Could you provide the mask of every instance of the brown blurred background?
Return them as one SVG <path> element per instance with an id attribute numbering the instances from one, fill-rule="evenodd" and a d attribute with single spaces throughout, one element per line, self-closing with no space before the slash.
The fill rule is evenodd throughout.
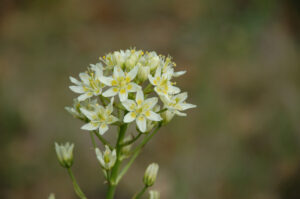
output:
<path id="1" fill-rule="evenodd" d="M 47 198 L 50 192 L 56 193 L 57 199 L 68 199 L 75 198 L 70 180 L 65 170 L 60 167 L 56 159 L 53 142 L 71 141 L 75 143 L 75 161 L 74 170 L 80 184 L 89 198 L 104 198 L 106 187 L 102 174 L 97 165 L 88 134 L 80 129 L 82 123 L 74 119 L 64 110 L 64 106 L 70 105 L 75 95 L 68 88 L 70 75 L 75 76 L 90 64 L 98 62 L 98 57 L 108 52 L 135 46 L 139 49 L 154 50 L 162 54 L 171 54 L 180 69 L 185 69 L 189 72 L 178 81 L 181 88 L 189 92 L 189 102 L 198 105 L 197 109 L 190 110 L 186 118 L 176 118 L 151 141 L 130 171 L 125 177 L 117 191 L 117 199 L 130 198 L 134 192 L 142 187 L 142 175 L 147 165 L 154 161 L 160 163 L 160 172 L 155 188 L 161 191 L 163 199 L 300 199 L 300 43 L 300 3 L 296 0 L 149 0 L 118 1 L 114 0 L 53 0 L 49 1 L 37 0 L 0 0 L 0 7 L 0 169 L 0 198 L 9 199 L 36 199 Z M 112 139 L 116 133 L 112 131 L 106 135 Z"/>

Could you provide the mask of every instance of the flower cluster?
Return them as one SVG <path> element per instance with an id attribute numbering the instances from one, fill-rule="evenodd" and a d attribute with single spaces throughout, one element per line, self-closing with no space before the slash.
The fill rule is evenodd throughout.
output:
<path id="1" fill-rule="evenodd" d="M 81 129 L 91 131 L 97 130 L 102 135 L 108 130 L 109 126 L 117 122 L 126 123 L 130 123 L 135 121 L 139 131 L 143 133 L 147 132 L 153 128 L 157 122 L 162 121 L 165 123 L 169 122 L 175 115 L 181 116 L 185 116 L 184 110 L 195 107 L 196 106 L 185 102 L 187 95 L 186 91 L 181 93 L 181 89 L 176 86 L 175 78 L 183 75 L 186 71 L 175 71 L 175 65 L 170 56 L 157 55 L 157 52 L 143 52 L 142 50 L 129 49 L 112 52 L 100 58 L 100 62 L 96 64 L 91 64 L 87 71 L 79 74 L 79 80 L 70 76 L 70 81 L 74 84 L 69 88 L 74 92 L 80 94 L 75 101 L 72 108 L 68 107 L 67 110 L 74 116 L 88 122 Z M 101 102 L 101 106 L 93 99 L 96 95 Z M 126 114 L 120 115 L 119 110 L 124 110 Z"/>

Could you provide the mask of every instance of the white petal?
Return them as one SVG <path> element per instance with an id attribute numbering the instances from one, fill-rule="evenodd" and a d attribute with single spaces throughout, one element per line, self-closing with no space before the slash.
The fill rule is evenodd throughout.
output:
<path id="1" fill-rule="evenodd" d="M 113 78 L 104 76 L 101 76 L 99 80 L 104 84 L 108 86 L 111 86 L 111 81 L 112 83 Z"/>
<path id="2" fill-rule="evenodd" d="M 138 71 L 138 67 L 136 65 L 127 75 L 128 78 L 129 76 L 130 80 L 133 80 L 136 76 Z"/>
<path id="3" fill-rule="evenodd" d="M 122 105 L 129 111 L 134 111 L 135 107 L 136 107 L 136 103 L 132 100 L 128 100 L 130 99 L 123 101 L 122 100 Z"/>
<path id="4" fill-rule="evenodd" d="M 175 96 L 174 97 L 176 101 L 176 98 L 178 102 L 182 102 L 186 100 L 188 96 L 187 92 L 184 92 L 179 94 Z"/>
<path id="5" fill-rule="evenodd" d="M 95 123 L 92 122 L 88 123 L 82 126 L 81 129 L 90 131 L 95 130 L 98 128 L 99 128 L 99 123 Z"/>
<path id="6" fill-rule="evenodd" d="M 136 115 L 134 112 L 130 112 L 126 114 L 124 118 L 124 122 L 127 123 L 129 123 L 133 121 L 134 119 L 135 121 Z"/>
<path id="7" fill-rule="evenodd" d="M 108 129 L 108 125 L 104 123 L 102 123 L 99 128 L 99 132 L 102 136 Z"/>
<path id="8" fill-rule="evenodd" d="M 137 125 L 139 129 L 141 132 L 145 132 L 146 130 L 146 118 L 145 117 L 141 115 L 142 116 L 139 116 L 136 120 Z"/>
<path id="9" fill-rule="evenodd" d="M 151 109 L 157 104 L 158 100 L 158 98 L 157 97 L 154 97 L 146 99 L 144 103 L 148 105 L 149 107 L 149 109 Z"/>
<path id="10" fill-rule="evenodd" d="M 142 89 L 141 88 L 141 87 L 135 83 L 132 82 L 128 84 L 127 87 L 127 91 L 130 92 L 135 92 Z"/>
<path id="11" fill-rule="evenodd" d="M 162 76 L 161 75 L 161 69 L 162 71 L 161 67 L 158 67 L 156 70 L 155 74 L 155 78 L 158 77 Z"/>
<path id="12" fill-rule="evenodd" d="M 102 75 L 103 77 L 103 67 L 102 63 L 96 63 L 98 64 L 93 65 L 95 64 L 90 64 L 92 70 L 95 71 L 97 77 L 100 78 Z"/>
<path id="13" fill-rule="evenodd" d="M 142 102 L 144 101 L 144 95 L 142 90 L 138 90 L 136 94 L 136 101 L 139 105 L 138 101 L 139 103 L 139 101 Z"/>
<path id="14" fill-rule="evenodd" d="M 194 108 L 197 106 L 192 104 L 186 103 L 182 103 L 180 104 L 182 108 L 182 110 L 191 109 L 189 108 Z"/>
<path id="15" fill-rule="evenodd" d="M 83 108 L 80 108 L 80 111 L 90 120 L 95 120 L 97 118 L 95 113 L 87 110 Z"/>
<path id="16" fill-rule="evenodd" d="M 156 85 L 154 82 L 155 78 L 153 77 L 149 74 L 148 77 L 149 80 L 152 85 Z"/>
<path id="17" fill-rule="evenodd" d="M 177 87 L 173 86 L 169 86 L 169 92 L 168 93 L 172 94 L 176 94 L 180 92 L 180 89 Z"/>
<path id="18" fill-rule="evenodd" d="M 81 95 L 77 98 L 79 102 L 82 101 L 83 101 L 92 96 L 93 95 L 90 91 L 89 93 L 86 93 Z"/>
<path id="19" fill-rule="evenodd" d="M 109 118 L 108 122 L 106 123 L 110 124 L 114 123 L 120 120 L 116 117 L 112 115 L 110 115 Z"/>
<path id="20" fill-rule="evenodd" d="M 82 81 L 86 84 L 89 84 L 89 75 L 86 73 L 80 73 L 79 76 Z"/>
<path id="21" fill-rule="evenodd" d="M 70 81 L 73 83 L 77 85 L 81 85 L 81 82 L 77 80 L 77 79 L 73 77 L 69 77 Z"/>
<path id="22" fill-rule="evenodd" d="M 115 66 L 114 69 L 113 74 L 113 78 L 116 79 L 118 77 L 125 77 L 125 75 L 123 71 L 119 66 Z"/>
<path id="23" fill-rule="evenodd" d="M 78 94 L 84 93 L 84 90 L 82 86 L 69 86 L 70 90 L 71 90 L 76 93 L 80 93 Z"/>
<path id="24" fill-rule="evenodd" d="M 183 71 L 174 72 L 173 75 L 174 77 L 178 77 L 183 75 L 187 72 L 185 70 Z"/>
<path id="25" fill-rule="evenodd" d="M 107 105 L 106 110 L 108 113 L 109 114 L 111 114 L 113 111 L 113 103 L 114 99 L 112 96 L 110 104 Z"/>
<path id="26" fill-rule="evenodd" d="M 119 97 L 121 102 L 127 100 L 128 98 L 128 93 L 126 89 L 125 92 L 121 92 L 120 90 L 119 95 Z"/>
<path id="27" fill-rule="evenodd" d="M 103 93 L 102 95 L 105 97 L 111 97 L 116 95 L 119 91 L 119 89 L 115 87 L 112 87 L 110 88 Z"/>
<path id="28" fill-rule="evenodd" d="M 175 111 L 175 114 L 179 116 L 187 116 L 187 114 L 185 113 L 183 113 L 179 111 Z"/>
<path id="29" fill-rule="evenodd" d="M 161 121 L 162 119 L 160 115 L 159 114 L 152 112 L 154 111 L 148 111 L 150 112 L 146 112 L 146 114 L 145 114 L 147 118 L 148 119 L 154 121 Z"/>

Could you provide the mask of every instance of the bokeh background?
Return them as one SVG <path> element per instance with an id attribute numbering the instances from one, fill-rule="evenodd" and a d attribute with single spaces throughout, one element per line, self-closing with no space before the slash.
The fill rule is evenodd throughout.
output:
<path id="1" fill-rule="evenodd" d="M 71 141 L 75 143 L 75 159 L 74 170 L 80 184 L 89 198 L 104 198 L 106 187 L 102 174 L 97 165 L 88 134 L 80 129 L 82 123 L 74 119 L 64 110 L 64 106 L 70 105 L 75 95 L 68 88 L 70 75 L 75 76 L 90 64 L 98 62 L 98 57 L 108 52 L 135 46 L 139 49 L 154 50 L 162 54 L 171 54 L 180 69 L 185 69 L 189 72 L 179 80 L 179 86 L 190 93 L 189 102 L 198 105 L 197 109 L 189 110 L 186 118 L 176 118 L 151 141 L 124 179 L 117 191 L 117 199 L 130 198 L 134 192 L 142 187 L 142 175 L 147 165 L 154 161 L 160 163 L 160 172 L 155 188 L 160 191 L 164 199 L 300 199 L 300 37 L 300 3 L 296 0 L 147 0 L 120 1 L 112 0 L 54 0 L 50 1 L 34 0 L 0 0 L 0 137 L 0 198 L 9 199 L 36 199 L 47 198 L 50 192 L 54 192 L 58 199 L 75 198 L 70 180 L 65 171 L 58 164 L 54 151 L 54 141 Z M 115 132 L 111 131 L 105 135 L 111 140 L 116 136 Z"/>

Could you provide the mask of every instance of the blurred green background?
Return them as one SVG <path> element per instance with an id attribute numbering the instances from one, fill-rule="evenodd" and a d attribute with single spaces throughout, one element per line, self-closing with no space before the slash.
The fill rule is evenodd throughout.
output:
<path id="1" fill-rule="evenodd" d="M 147 165 L 153 161 L 160 163 L 160 172 L 155 188 L 161 191 L 161 199 L 300 199 L 300 11 L 300 3 L 296 0 L 149 0 L 120 1 L 112 0 L 53 0 L 49 1 L 37 0 L 0 0 L 0 158 L 0 198 L 9 199 L 36 199 L 47 198 L 50 192 L 55 192 L 58 199 L 75 198 L 70 180 L 65 171 L 57 162 L 54 150 L 54 141 L 71 141 L 75 143 L 75 161 L 74 170 L 80 184 L 89 198 L 104 198 L 106 187 L 102 174 L 97 165 L 88 134 L 80 129 L 82 123 L 74 119 L 64 110 L 64 106 L 70 105 L 75 95 L 68 88 L 70 75 L 75 76 L 90 64 L 98 62 L 98 57 L 108 52 L 135 46 L 139 49 L 154 50 L 161 54 L 171 54 L 180 69 L 187 69 L 187 74 L 179 79 L 178 83 L 182 89 L 189 92 L 189 102 L 197 105 L 197 109 L 189 110 L 186 118 L 176 118 L 167 126 L 163 128 L 147 146 L 123 180 L 117 191 L 117 199 L 130 198 L 134 192 L 142 187 L 142 175 Z M 105 135 L 112 140 L 116 133 L 112 131 Z"/>

